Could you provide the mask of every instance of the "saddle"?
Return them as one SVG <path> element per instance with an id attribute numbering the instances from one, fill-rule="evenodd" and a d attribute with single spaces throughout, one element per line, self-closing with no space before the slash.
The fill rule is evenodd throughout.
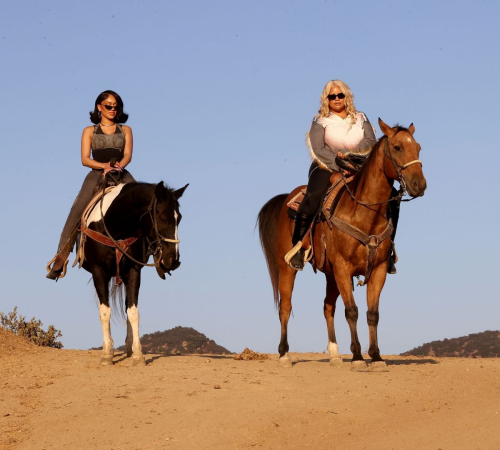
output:
<path id="1" fill-rule="evenodd" d="M 315 273 L 318 268 L 322 268 L 326 258 L 326 243 L 323 232 L 321 236 L 321 245 L 322 249 L 320 261 L 316 261 L 314 257 L 313 240 L 314 232 L 317 224 L 324 221 L 330 226 L 328 221 L 340 199 L 341 194 L 353 179 L 355 174 L 360 170 L 369 154 L 348 153 L 342 158 L 336 157 L 337 166 L 340 168 L 340 172 L 333 172 L 330 178 L 330 185 L 321 203 L 315 218 L 312 222 L 308 231 L 302 240 L 302 248 L 305 249 L 306 261 L 311 261 Z M 288 202 L 288 216 L 293 219 L 297 213 L 299 207 L 306 194 L 306 187 L 305 187 Z"/>
<path id="2" fill-rule="evenodd" d="M 116 274 L 116 285 L 120 285 L 122 281 L 119 273 L 119 264 L 123 255 L 122 252 L 126 252 L 129 246 L 133 244 L 137 239 L 137 237 L 133 237 L 126 239 L 116 241 L 121 251 L 117 248 L 114 242 L 108 237 L 96 231 L 89 229 L 87 225 L 90 216 L 96 207 L 97 209 L 102 198 L 116 189 L 116 185 L 107 187 L 104 191 L 98 191 L 97 195 L 94 196 L 87 206 L 82 215 L 80 222 L 80 237 L 77 246 L 76 257 L 72 267 L 74 267 L 78 264 L 80 269 L 85 261 L 84 247 L 87 237 L 109 247 L 115 248 L 116 256 L 117 273 Z"/>
<path id="3" fill-rule="evenodd" d="M 360 155 L 354 155 L 357 157 L 346 161 L 349 172 L 348 179 L 342 174 L 337 172 L 331 175 L 331 186 L 328 190 L 323 201 L 320 209 L 316 215 L 316 218 L 301 242 L 301 248 L 304 249 L 307 256 L 306 261 L 312 260 L 311 262 L 315 273 L 318 268 L 322 269 L 326 259 L 326 239 L 322 228 L 321 231 L 321 252 L 314 251 L 313 246 L 313 236 L 316 225 L 316 222 L 325 223 L 331 230 L 334 226 L 339 230 L 355 239 L 365 246 L 367 251 L 365 276 L 363 281 L 359 280 L 358 285 L 362 286 L 367 284 L 370 279 L 379 245 L 391 236 L 394 229 L 391 219 L 388 219 L 386 227 L 383 232 L 378 235 L 369 235 L 353 225 L 343 221 L 334 216 L 335 207 L 337 205 L 344 187 L 348 190 L 348 185 L 354 178 L 353 171 L 356 172 L 360 169 L 356 166 L 357 160 L 363 163 L 367 156 Z M 305 195 L 305 188 L 295 195 L 287 205 L 290 211 L 296 212 Z M 319 254 L 320 258 L 319 262 L 315 260 L 315 253 Z M 285 260 L 289 257 L 291 252 L 285 256 Z M 363 160 L 359 159 L 359 156 L 363 156 Z M 343 167 L 341 162 L 338 167 Z M 337 163 L 343 160 L 337 159 Z M 350 163 L 354 160 L 354 164 Z M 395 254 L 394 245 L 393 250 Z"/>

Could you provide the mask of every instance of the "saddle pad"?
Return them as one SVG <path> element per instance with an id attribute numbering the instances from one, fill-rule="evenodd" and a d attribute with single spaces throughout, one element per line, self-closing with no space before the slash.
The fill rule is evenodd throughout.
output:
<path id="1" fill-rule="evenodd" d="M 97 207 L 103 195 L 102 191 L 95 195 L 85 209 L 82 215 L 80 222 L 80 228 L 87 228 L 88 224 L 94 221 L 91 216 L 94 211 L 94 217 L 98 217 L 98 220 L 100 220 L 101 216 L 100 208 Z M 84 252 L 84 246 L 86 237 L 82 232 L 77 244 L 76 257 L 72 267 L 75 267 L 78 263 L 80 269 L 85 259 Z M 113 191 L 118 189 L 117 193 L 119 193 L 123 185 L 113 186 L 106 188 L 104 195 L 106 196 L 108 193 L 112 193 Z M 109 207 L 110 201 L 107 206 L 103 205 L 103 213 Z M 113 199 L 117 196 L 115 195 Z M 106 198 L 105 201 L 106 204 Z"/>

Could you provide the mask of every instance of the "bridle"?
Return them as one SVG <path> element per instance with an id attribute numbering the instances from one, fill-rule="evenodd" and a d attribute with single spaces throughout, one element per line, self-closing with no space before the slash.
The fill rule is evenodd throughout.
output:
<path id="1" fill-rule="evenodd" d="M 389 158 L 395 170 L 398 177 L 398 180 L 400 184 L 400 191 L 401 197 L 408 194 L 407 190 L 407 186 L 402 172 L 408 167 L 419 162 L 422 166 L 422 161 L 418 159 L 409 162 L 403 165 L 396 163 L 390 150 L 389 143 L 389 136 L 385 141 L 384 151 L 384 155 Z M 404 201 L 409 201 L 414 199 L 416 197 L 412 197 L 412 198 Z M 387 176 L 385 173 L 385 165 L 384 168 L 384 174 Z"/>
<path id="2" fill-rule="evenodd" d="M 400 188 L 397 195 L 386 201 L 375 203 L 365 203 L 357 200 L 350 190 L 346 179 L 341 170 L 342 178 L 347 191 L 352 199 L 361 205 L 368 207 L 381 205 L 395 200 L 404 202 L 408 202 L 413 200 L 418 197 L 409 196 L 412 198 L 403 199 L 404 195 L 409 195 L 407 191 L 407 186 L 402 172 L 408 167 L 414 164 L 418 163 L 422 164 L 421 160 L 414 160 L 402 165 L 396 163 L 390 150 L 389 143 L 389 138 L 387 135 L 384 144 L 384 154 L 391 162 L 398 177 L 398 181 L 400 185 Z M 385 171 L 385 164 L 384 167 L 384 175 L 389 178 Z"/>
<path id="3" fill-rule="evenodd" d="M 156 261 L 162 261 L 162 248 L 161 241 L 165 242 L 178 244 L 181 241 L 178 239 L 173 239 L 167 238 L 161 235 L 158 229 L 158 223 L 156 206 L 157 204 L 157 199 L 155 195 L 154 195 L 149 205 L 147 210 L 141 215 L 139 221 L 142 222 L 142 218 L 147 214 L 149 214 L 152 223 L 155 231 L 156 239 L 152 240 L 147 236 L 146 237 L 148 244 L 148 255 L 153 255 Z"/>

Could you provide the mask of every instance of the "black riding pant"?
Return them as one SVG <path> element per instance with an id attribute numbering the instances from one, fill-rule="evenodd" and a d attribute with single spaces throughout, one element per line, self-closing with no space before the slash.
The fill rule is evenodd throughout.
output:
<path id="1" fill-rule="evenodd" d="M 59 241 L 58 252 L 61 250 L 68 241 L 73 233 L 86 207 L 92 199 L 93 197 L 94 190 L 103 172 L 102 170 L 91 170 L 85 178 L 80 191 L 77 196 L 73 204 L 65 224 Z M 135 182 L 135 180 L 128 171 L 124 170 L 122 179 L 124 183 Z"/>
<path id="2" fill-rule="evenodd" d="M 309 170 L 309 179 L 305 196 L 299 206 L 298 211 L 299 214 L 303 214 L 309 216 L 314 216 L 319 209 L 321 201 L 330 185 L 330 178 L 332 174 L 330 171 L 321 168 L 317 163 L 313 162 Z"/>

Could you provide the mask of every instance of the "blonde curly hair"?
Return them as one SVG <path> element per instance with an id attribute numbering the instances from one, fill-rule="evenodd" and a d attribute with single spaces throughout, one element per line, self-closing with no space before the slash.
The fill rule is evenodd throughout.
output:
<path id="1" fill-rule="evenodd" d="M 330 113 L 328 96 L 332 87 L 337 86 L 341 92 L 345 94 L 345 105 L 347 114 L 351 119 L 351 125 L 356 124 L 356 113 L 357 111 L 354 104 L 354 96 L 351 91 L 347 84 L 340 80 L 330 80 L 325 86 L 322 92 L 320 100 L 321 104 L 318 114 L 319 117 L 328 117 Z"/>

